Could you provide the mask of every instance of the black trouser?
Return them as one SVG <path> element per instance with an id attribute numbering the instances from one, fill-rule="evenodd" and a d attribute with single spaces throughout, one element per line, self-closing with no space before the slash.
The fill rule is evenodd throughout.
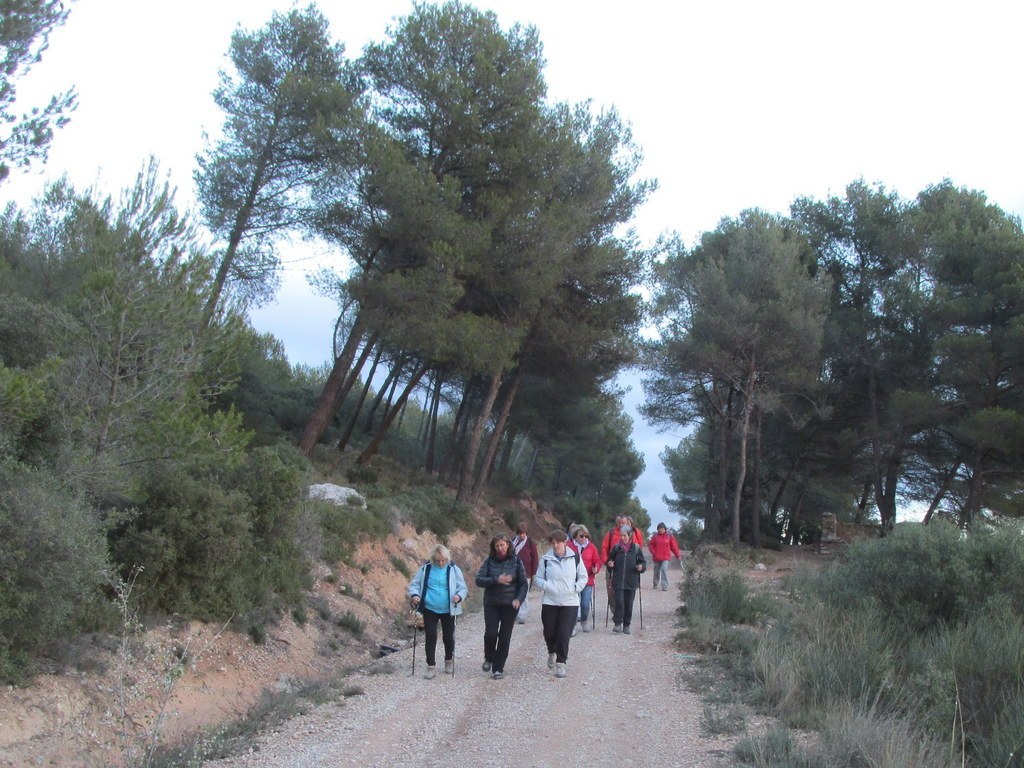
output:
<path id="1" fill-rule="evenodd" d="M 484 660 L 491 663 L 492 672 L 503 672 L 505 663 L 508 655 L 511 635 L 514 627 L 518 610 L 511 605 L 484 605 L 485 628 L 484 639 Z"/>
<path id="2" fill-rule="evenodd" d="M 636 593 L 636 589 L 615 589 L 616 596 L 614 610 L 614 623 L 630 627 L 634 600 Z"/>
<path id="3" fill-rule="evenodd" d="M 543 635 L 548 652 L 556 654 L 556 662 L 564 664 L 567 660 L 570 639 L 575 625 L 578 610 L 578 606 L 564 606 L 542 605 L 541 614 L 543 629 Z"/>
<path id="4" fill-rule="evenodd" d="M 437 628 L 439 620 L 442 626 L 443 642 L 446 661 L 452 660 L 454 652 L 454 641 L 455 617 L 449 613 L 439 614 L 424 608 L 422 612 L 424 617 L 425 653 L 428 666 L 435 666 L 435 653 L 438 635 Z"/>

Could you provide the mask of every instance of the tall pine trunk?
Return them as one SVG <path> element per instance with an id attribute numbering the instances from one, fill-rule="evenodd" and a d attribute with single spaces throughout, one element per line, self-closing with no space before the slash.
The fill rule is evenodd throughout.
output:
<path id="1" fill-rule="evenodd" d="M 491 377 L 491 383 L 478 414 L 463 456 L 457 495 L 457 500 L 461 502 L 472 502 L 472 497 L 474 474 L 477 458 L 485 429 L 502 382 L 502 371 L 500 367 Z"/>
<path id="2" fill-rule="evenodd" d="M 365 379 L 360 396 L 344 433 L 338 443 L 338 450 L 343 451 L 348 444 L 369 391 L 383 351 L 383 345 L 379 345 L 370 369 Z M 365 362 L 365 356 L 375 340 L 371 339 L 364 347 L 362 358 Z M 361 368 L 361 364 L 356 366 Z"/>
<path id="3" fill-rule="evenodd" d="M 331 371 L 304 427 L 299 443 L 299 448 L 305 456 L 309 457 L 352 386 L 356 376 L 347 376 L 354 360 L 366 325 L 360 316 L 357 316 L 341 354 L 336 358 Z"/>
<path id="4" fill-rule="evenodd" d="M 520 367 L 507 391 L 499 415 L 497 422 L 492 432 L 484 458 L 479 469 L 478 476 L 471 495 L 471 501 L 474 503 L 478 501 L 490 477 L 497 448 L 515 398 L 522 375 L 522 370 Z"/>
<path id="5" fill-rule="evenodd" d="M 423 362 L 414 372 L 396 403 L 389 408 L 377 433 L 370 443 L 357 459 L 357 464 L 365 464 L 376 454 L 384 440 L 391 425 L 411 393 L 427 370 L 427 363 Z"/>
<path id="6" fill-rule="evenodd" d="M 732 505 L 731 521 L 733 526 L 732 537 L 734 546 L 740 546 L 740 505 L 743 485 L 745 481 L 747 462 L 747 446 L 749 438 L 751 412 L 753 405 L 754 390 L 756 375 L 752 364 L 748 378 L 744 402 L 743 406 L 738 457 L 739 464 Z"/>
<path id="7" fill-rule="evenodd" d="M 753 481 L 751 519 L 751 545 L 755 548 L 760 548 L 761 544 L 760 517 L 761 487 L 760 483 L 762 442 L 761 438 L 763 418 L 763 413 L 761 408 L 757 406 L 755 424 L 755 448 L 753 472 Z"/>
<path id="8" fill-rule="evenodd" d="M 425 469 L 428 474 L 433 474 L 434 470 L 438 416 L 443 382 L 442 375 L 439 370 L 436 375 L 434 388 L 429 403 L 427 426 L 427 447 L 425 463 Z"/>

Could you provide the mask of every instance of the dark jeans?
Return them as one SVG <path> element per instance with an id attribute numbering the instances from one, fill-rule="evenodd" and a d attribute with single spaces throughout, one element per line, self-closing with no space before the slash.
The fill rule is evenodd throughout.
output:
<path id="1" fill-rule="evenodd" d="M 485 628 L 484 639 L 484 660 L 491 663 L 492 672 L 503 672 L 509 649 L 511 636 L 515 623 L 518 610 L 510 605 L 495 606 L 485 604 L 484 609 Z"/>
<path id="2" fill-rule="evenodd" d="M 565 663 L 567 659 L 570 639 L 576 620 L 578 606 L 564 606 L 542 605 L 541 614 L 544 638 L 548 652 L 556 654 L 556 662 Z"/>
<path id="3" fill-rule="evenodd" d="M 626 626 L 630 626 L 636 590 L 631 590 L 617 589 L 615 598 L 614 611 L 614 623 Z"/>
<path id="4" fill-rule="evenodd" d="M 422 612 L 424 617 L 425 653 L 428 666 L 435 666 L 435 653 L 438 634 L 437 630 L 438 622 L 442 625 L 443 642 L 446 661 L 453 659 L 454 645 L 455 617 L 448 613 L 438 614 L 424 608 Z"/>

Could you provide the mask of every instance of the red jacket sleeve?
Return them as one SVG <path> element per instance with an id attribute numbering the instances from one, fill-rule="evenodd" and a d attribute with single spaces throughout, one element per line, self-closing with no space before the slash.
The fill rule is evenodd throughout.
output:
<path id="1" fill-rule="evenodd" d="M 530 550 L 532 561 L 532 568 L 528 568 L 528 578 L 533 579 L 539 567 L 539 556 L 538 547 L 531 536 L 527 541 L 527 546 Z"/>

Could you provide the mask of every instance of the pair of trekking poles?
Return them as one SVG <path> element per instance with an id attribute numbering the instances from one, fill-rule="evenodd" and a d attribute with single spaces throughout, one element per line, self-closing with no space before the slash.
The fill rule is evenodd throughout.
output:
<path id="1" fill-rule="evenodd" d="M 422 628 L 425 632 L 425 627 L 420 627 L 422 616 L 414 607 L 410 612 L 412 615 L 407 621 L 407 625 L 411 627 L 413 631 L 413 643 L 412 666 L 411 676 L 415 676 L 416 666 L 417 637 Z M 451 675 L 454 680 L 455 673 L 455 656 L 453 647 L 452 666 L 452 670 Z M 457 615 L 454 619 L 457 628 Z"/>
<path id="2" fill-rule="evenodd" d="M 606 618 L 605 627 L 607 628 L 608 624 L 610 607 L 612 600 L 613 589 L 610 577 L 605 580 L 607 585 L 606 604 Z M 642 578 L 640 583 L 639 583 L 637 588 L 639 604 L 640 629 L 643 630 L 643 616 L 642 593 Z"/>

